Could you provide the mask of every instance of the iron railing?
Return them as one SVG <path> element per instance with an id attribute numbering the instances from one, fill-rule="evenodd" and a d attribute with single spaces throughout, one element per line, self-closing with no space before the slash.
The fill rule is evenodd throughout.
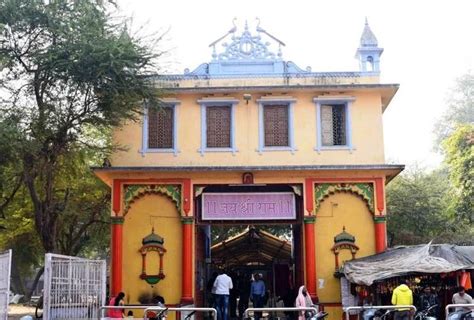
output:
<path id="1" fill-rule="evenodd" d="M 123 305 L 121 306 L 103 306 L 99 308 L 98 317 L 97 319 L 100 320 L 103 316 L 103 311 L 111 309 L 125 309 L 140 310 L 144 310 L 144 319 L 146 319 L 147 314 L 149 311 L 168 312 L 166 311 L 177 312 L 211 312 L 213 315 L 213 320 L 217 320 L 217 310 L 214 308 L 210 308 L 188 307 L 163 307 L 144 305 Z"/>
<path id="2" fill-rule="evenodd" d="M 174 312 L 193 312 L 191 313 L 200 312 L 211 312 L 213 315 L 213 320 L 217 320 L 217 311 L 215 308 L 201 307 L 153 307 L 149 307 L 145 309 L 144 314 L 144 319 L 148 318 L 146 316 L 149 311 L 158 311 L 165 312 L 169 311 Z"/>
<path id="3" fill-rule="evenodd" d="M 244 313 L 244 317 L 245 319 L 249 317 L 249 315 L 248 317 L 249 312 L 264 312 L 262 311 L 275 312 L 288 311 L 292 312 L 307 311 L 312 311 L 316 314 L 318 313 L 318 309 L 315 307 L 275 307 L 271 308 L 247 308 Z"/>
<path id="4" fill-rule="evenodd" d="M 10 290 L 11 261 L 12 259 L 12 251 L 11 249 L 3 253 L 0 253 L 0 320 L 8 320 L 8 310 Z"/>
<path id="5" fill-rule="evenodd" d="M 445 319 L 448 319 L 449 312 L 449 308 L 450 309 L 458 307 L 466 307 L 471 309 L 471 312 L 474 312 L 474 304 L 448 304 L 445 308 Z M 467 313 L 470 311 L 465 310 L 467 311 L 463 311 Z"/>
<path id="6" fill-rule="evenodd" d="M 349 320 L 350 312 L 351 311 L 355 311 L 374 310 L 372 309 L 381 310 L 379 309 L 386 310 L 395 310 L 406 309 L 402 311 L 411 310 L 414 312 L 412 313 L 416 313 L 417 309 L 415 306 L 411 305 L 391 305 L 389 306 L 353 306 L 345 308 L 344 308 L 346 320 Z"/>
<path id="7" fill-rule="evenodd" d="M 48 253 L 45 256 L 45 272 L 44 276 L 45 282 L 44 286 L 43 315 L 43 320 L 64 319 L 83 319 L 95 317 L 100 306 L 105 304 L 106 282 L 106 265 L 105 260 L 94 260 Z"/>

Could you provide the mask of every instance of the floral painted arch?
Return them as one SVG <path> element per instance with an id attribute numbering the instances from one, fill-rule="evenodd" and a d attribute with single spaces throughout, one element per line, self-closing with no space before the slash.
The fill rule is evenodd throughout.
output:
<path id="1" fill-rule="evenodd" d="M 322 183 L 320 184 L 316 184 L 314 189 L 315 199 L 315 207 L 317 211 L 323 201 L 328 197 L 333 194 L 340 192 L 349 192 L 362 198 L 366 203 L 370 212 L 373 213 L 375 212 L 374 205 L 374 187 L 372 183 Z"/>
<path id="2" fill-rule="evenodd" d="M 149 185 L 126 185 L 124 195 L 124 206 L 123 215 L 125 216 L 128 212 L 132 204 L 137 200 L 148 194 L 158 194 L 166 196 L 172 201 L 173 201 L 179 213 L 181 214 L 181 185 L 151 184 Z"/>

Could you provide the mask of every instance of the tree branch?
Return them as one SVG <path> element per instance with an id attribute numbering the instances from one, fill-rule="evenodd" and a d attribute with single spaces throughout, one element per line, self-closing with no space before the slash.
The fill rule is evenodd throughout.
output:
<path id="1" fill-rule="evenodd" d="M 11 193 L 0 206 L 0 216 L 1 218 L 5 218 L 4 210 L 10 203 L 14 198 L 17 192 L 20 188 L 23 183 L 23 172 L 19 177 L 17 182 L 14 188 Z"/>

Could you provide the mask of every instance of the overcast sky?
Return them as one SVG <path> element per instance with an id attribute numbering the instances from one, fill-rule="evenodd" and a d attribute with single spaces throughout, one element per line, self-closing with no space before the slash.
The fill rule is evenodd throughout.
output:
<path id="1" fill-rule="evenodd" d="M 354 57 L 366 17 L 381 46 L 385 49 L 381 59 L 382 83 L 400 83 L 400 89 L 384 114 L 384 137 L 387 162 L 411 165 L 416 163 L 429 167 L 436 166 L 441 160 L 440 156 L 432 152 L 434 139 L 433 132 L 434 123 L 445 112 L 448 92 L 453 86 L 456 78 L 474 68 L 474 1 L 438 1 L 410 0 L 386 1 L 382 0 L 366 1 L 345 0 L 305 1 L 300 0 L 282 1 L 278 0 L 198 1 L 118 0 L 119 5 L 124 14 L 133 17 L 133 26 L 146 25 L 146 29 L 156 31 L 170 29 L 162 48 L 171 51 L 165 66 L 167 72 L 182 73 L 185 68 L 193 69 L 203 62 L 210 62 L 212 50 L 207 46 L 232 28 L 232 18 L 237 18 L 237 25 L 243 27 L 246 19 L 253 28 L 256 17 L 260 18 L 262 27 L 285 43 L 283 58 L 294 62 L 301 67 L 311 66 L 313 71 L 358 71 L 358 62 Z"/>

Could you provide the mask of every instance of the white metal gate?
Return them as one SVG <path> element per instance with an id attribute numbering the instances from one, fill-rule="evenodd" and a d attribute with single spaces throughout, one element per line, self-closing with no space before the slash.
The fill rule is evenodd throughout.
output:
<path id="1" fill-rule="evenodd" d="M 0 254 L 0 320 L 6 320 L 8 317 L 8 311 L 10 288 L 11 262 L 12 258 L 12 250 L 9 250 Z"/>
<path id="2" fill-rule="evenodd" d="M 106 264 L 105 260 L 95 260 L 52 254 L 46 254 L 45 259 L 43 319 L 47 320 L 58 319 L 74 319 L 97 318 L 100 307 L 105 304 L 106 292 Z"/>

